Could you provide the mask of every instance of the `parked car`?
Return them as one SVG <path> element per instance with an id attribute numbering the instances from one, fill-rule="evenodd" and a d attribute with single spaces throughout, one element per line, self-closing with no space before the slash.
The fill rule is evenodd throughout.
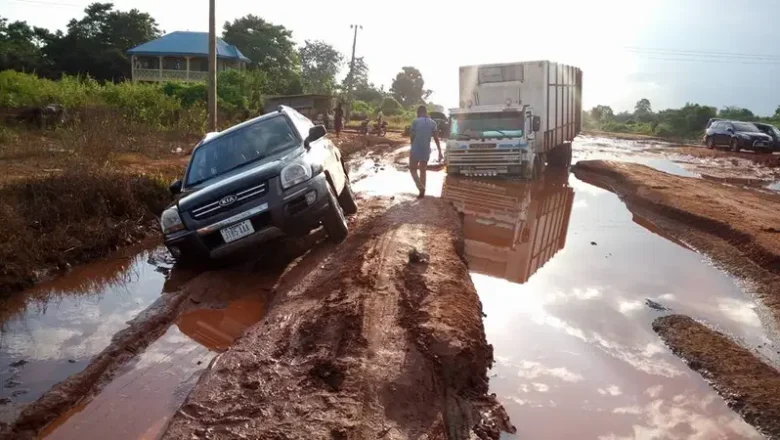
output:
<path id="1" fill-rule="evenodd" d="M 321 125 L 315 125 L 307 118 L 290 107 L 281 106 L 278 110 L 240 124 L 222 132 L 208 135 L 194 149 L 182 180 L 175 181 L 169 189 L 177 198 L 161 215 L 161 226 L 165 244 L 176 259 L 219 258 L 251 245 L 286 235 L 303 235 L 322 225 L 332 241 L 341 241 L 349 234 L 345 216 L 357 213 L 357 207 L 340 151 L 326 136 L 326 129 Z"/>
<path id="2" fill-rule="evenodd" d="M 773 151 L 780 151 L 780 129 L 773 125 L 764 123 L 753 123 L 760 131 L 772 137 L 773 141 Z"/>
<path id="3" fill-rule="evenodd" d="M 772 151 L 773 143 L 773 139 L 768 135 L 760 131 L 754 124 L 746 122 L 721 120 L 713 122 L 711 126 L 706 130 L 705 143 L 709 149 L 721 146 L 726 146 L 736 152 L 742 149 L 747 149 L 759 152 L 768 153 Z"/>

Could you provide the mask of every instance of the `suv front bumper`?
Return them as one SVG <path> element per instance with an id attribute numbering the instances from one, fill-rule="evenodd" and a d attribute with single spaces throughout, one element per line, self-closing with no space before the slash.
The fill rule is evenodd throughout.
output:
<path id="1" fill-rule="evenodd" d="M 329 208 L 328 181 L 323 172 L 309 180 L 286 190 L 281 190 L 279 186 L 251 204 L 245 205 L 231 212 L 229 217 L 194 230 L 188 229 L 164 236 L 164 243 L 176 258 L 221 258 L 247 247 L 260 244 L 281 236 L 296 235 L 304 235 L 320 225 L 322 217 Z M 249 219 L 253 227 L 255 233 L 226 244 L 219 230 L 239 223 Z"/>

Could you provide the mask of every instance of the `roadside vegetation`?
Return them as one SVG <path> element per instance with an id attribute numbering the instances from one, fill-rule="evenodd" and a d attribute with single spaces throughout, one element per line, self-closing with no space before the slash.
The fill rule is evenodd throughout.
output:
<path id="1" fill-rule="evenodd" d="M 751 122 L 764 122 L 775 125 L 780 127 L 780 105 L 773 116 L 765 117 L 758 116 L 748 109 L 731 106 L 719 110 L 714 107 L 688 103 L 680 109 L 670 109 L 654 112 L 649 99 L 641 99 L 636 104 L 633 112 L 626 111 L 615 114 L 611 107 L 602 105 L 595 106 L 591 110 L 583 112 L 583 127 L 587 130 L 593 130 L 617 133 L 626 133 L 680 140 L 687 140 L 699 142 L 704 134 L 707 122 L 712 118 L 719 118 Z"/>

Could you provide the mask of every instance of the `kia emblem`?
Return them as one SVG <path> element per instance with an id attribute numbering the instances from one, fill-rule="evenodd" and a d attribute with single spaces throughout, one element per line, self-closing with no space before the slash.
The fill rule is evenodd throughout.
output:
<path id="1" fill-rule="evenodd" d="M 231 195 L 224 197 L 218 202 L 221 207 L 228 206 L 234 203 L 237 199 L 238 198 L 234 195 Z"/>

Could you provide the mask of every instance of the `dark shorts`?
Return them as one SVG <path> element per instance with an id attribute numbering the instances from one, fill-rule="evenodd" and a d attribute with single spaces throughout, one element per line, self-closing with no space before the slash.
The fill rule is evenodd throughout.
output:
<path id="1" fill-rule="evenodd" d="M 410 154 L 410 162 L 425 162 L 427 163 L 430 159 L 431 151 L 431 147 L 425 148 L 418 148 L 412 147 Z"/>

